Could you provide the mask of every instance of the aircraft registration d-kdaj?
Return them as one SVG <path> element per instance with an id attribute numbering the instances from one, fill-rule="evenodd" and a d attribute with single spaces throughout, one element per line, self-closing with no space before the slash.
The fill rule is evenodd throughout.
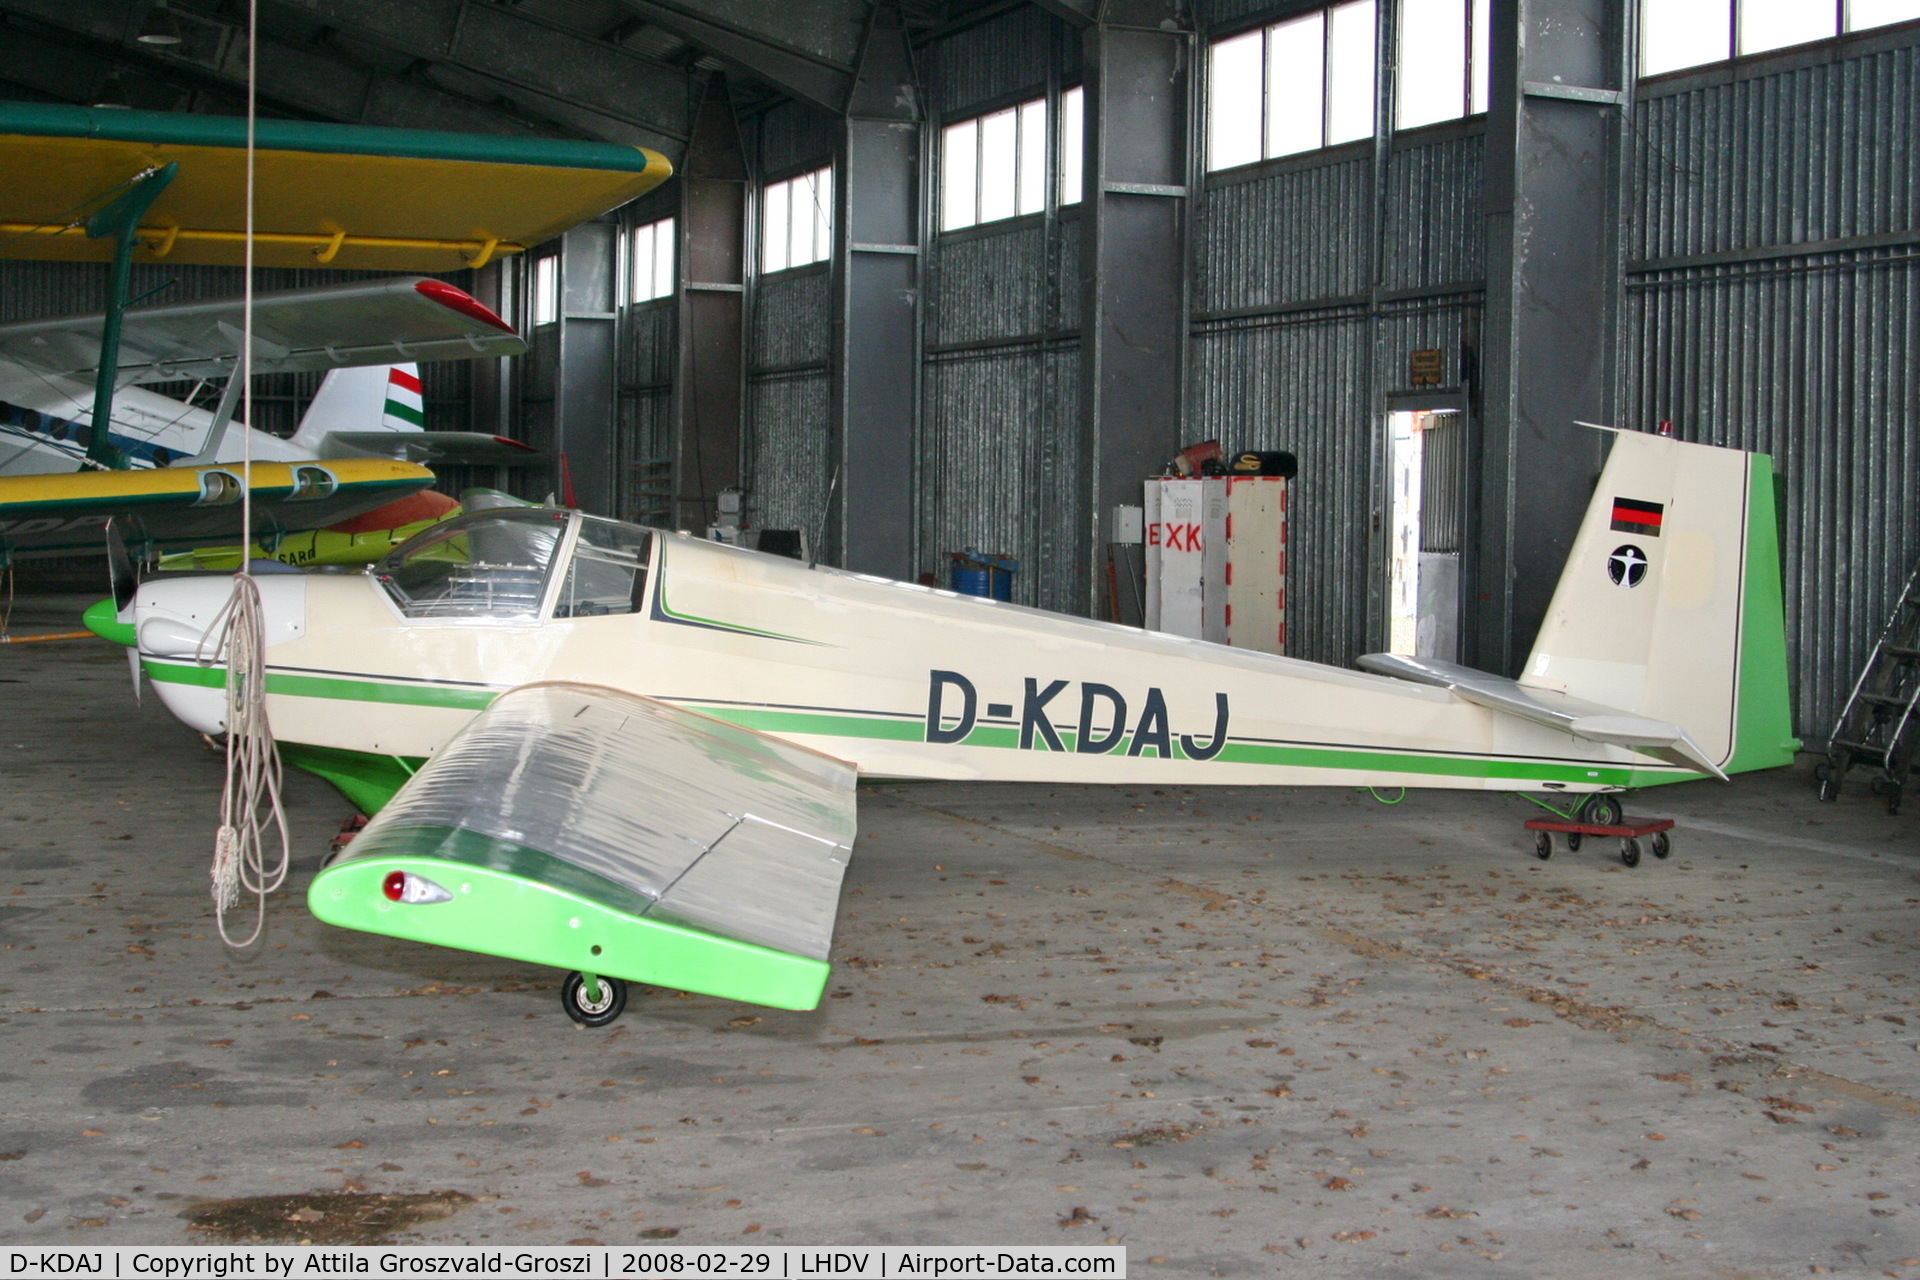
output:
<path id="1" fill-rule="evenodd" d="M 1620 431 L 1523 674 L 1515 681 L 1440 662 L 1376 654 L 1351 671 L 958 595 L 553 509 L 496 510 L 461 516 L 418 535 L 363 575 L 264 577 L 266 706 L 285 760 L 327 778 L 374 819 L 310 884 L 310 909 L 333 925 L 566 968 L 563 1001 L 575 1020 L 596 1025 L 618 1015 L 630 980 L 789 1009 L 813 1008 L 822 996 L 841 881 L 852 846 L 858 776 L 1091 783 L 1361 785 L 1591 793 L 1726 775 L 1792 760 L 1772 471 L 1766 456 Z M 171 712 L 204 733 L 224 729 L 226 674 L 207 627 L 229 592 L 224 578 L 146 582 L 120 622 Z"/>

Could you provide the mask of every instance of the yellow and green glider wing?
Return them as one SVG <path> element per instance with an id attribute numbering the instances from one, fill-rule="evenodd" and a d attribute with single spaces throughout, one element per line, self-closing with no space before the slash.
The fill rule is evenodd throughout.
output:
<path id="1" fill-rule="evenodd" d="M 12 559 L 101 552 L 107 521 L 117 518 L 129 541 L 154 551 L 182 550 L 196 546 L 239 543 L 243 489 L 251 477 L 254 538 L 270 540 L 282 533 L 330 526 L 431 486 L 434 473 L 418 464 L 387 459 L 335 459 L 322 462 L 208 466 L 0 477 L 0 565 Z"/>

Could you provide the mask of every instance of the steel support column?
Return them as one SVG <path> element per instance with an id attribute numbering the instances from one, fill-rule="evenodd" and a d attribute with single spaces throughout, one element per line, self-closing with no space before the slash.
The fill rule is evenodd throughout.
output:
<path id="1" fill-rule="evenodd" d="M 557 364 L 554 373 L 554 486 L 565 501 L 588 513 L 615 516 L 625 478 L 618 475 L 616 325 L 615 298 L 619 228 L 611 222 L 589 222 L 565 232 L 560 263 L 560 307 Z"/>
<path id="2" fill-rule="evenodd" d="M 917 201 L 921 114 L 909 44 L 897 8 L 876 8 L 844 120 L 835 204 L 836 310 L 835 465 L 839 476 L 828 514 L 832 533 L 824 555 L 846 568 L 901 580 L 912 579 L 915 564 L 912 492 L 919 360 L 919 224 Z"/>
<path id="3" fill-rule="evenodd" d="M 1163 465 L 1180 445 L 1187 320 L 1190 88 L 1195 43 L 1191 22 L 1180 0 L 1113 0 L 1102 7 L 1102 20 L 1083 31 L 1085 114 L 1081 264 L 1082 311 L 1081 374 L 1086 473 L 1081 524 L 1090 540 L 1082 597 L 1096 617 L 1108 615 L 1105 567 L 1113 506 L 1141 503 L 1141 481 Z M 1123 620 L 1138 624 L 1137 605 L 1123 592 Z"/>
<path id="4" fill-rule="evenodd" d="M 1486 670 L 1517 674 L 1544 617 L 1603 456 L 1602 435 L 1574 425 L 1576 419 L 1609 423 L 1613 411 L 1616 337 L 1622 290 L 1617 237 L 1621 145 L 1631 89 L 1631 0 L 1493 0 L 1490 104 L 1485 157 L 1486 317 L 1481 364 L 1482 443 L 1478 497 L 1478 562 L 1474 569 L 1469 662 Z"/>
<path id="5" fill-rule="evenodd" d="M 680 176 L 678 362 L 675 390 L 673 527 L 701 532 L 714 520 L 719 491 L 739 485 L 744 393 L 744 324 L 748 170 L 724 76 L 716 73 L 710 80 L 696 117 Z"/>

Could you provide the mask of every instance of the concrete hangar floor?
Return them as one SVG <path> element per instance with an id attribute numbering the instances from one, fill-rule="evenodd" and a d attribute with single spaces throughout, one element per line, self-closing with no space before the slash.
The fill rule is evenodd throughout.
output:
<path id="1" fill-rule="evenodd" d="M 1920 1274 L 1919 825 L 1855 788 L 1836 805 L 1817 804 L 1807 768 L 1649 793 L 1634 808 L 1678 817 L 1672 860 L 1623 869 L 1610 841 L 1536 861 L 1514 798 L 1416 793 L 1387 808 L 1360 792 L 872 784 L 862 789 L 861 837 L 846 887 L 829 998 L 812 1014 L 641 991 L 612 1029 L 577 1031 L 557 1006 L 557 972 L 328 929 L 299 900 L 347 806 L 313 778 L 289 775 L 298 868 L 256 951 L 231 956 L 214 933 L 206 875 L 222 763 L 153 701 L 132 705 L 123 652 L 92 640 L 0 648 L 0 1245 L 291 1242 L 1126 1244 L 1137 1274 L 1178 1276 L 1561 1277 Z M 70 629 L 87 596 L 31 596 L 16 605 L 15 633 Z"/>

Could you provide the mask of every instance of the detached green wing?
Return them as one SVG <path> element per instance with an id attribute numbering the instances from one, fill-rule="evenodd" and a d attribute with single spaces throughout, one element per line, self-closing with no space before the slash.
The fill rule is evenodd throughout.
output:
<path id="1" fill-rule="evenodd" d="M 360 930 L 783 1008 L 812 1009 L 823 991 L 839 893 L 855 830 L 855 768 L 831 757 L 650 699 L 591 686 L 546 683 L 513 690 L 481 713 L 409 782 L 309 889 L 309 906 L 325 922 Z M 445 899 L 391 900 L 384 887 L 396 870 L 444 889 Z"/>

